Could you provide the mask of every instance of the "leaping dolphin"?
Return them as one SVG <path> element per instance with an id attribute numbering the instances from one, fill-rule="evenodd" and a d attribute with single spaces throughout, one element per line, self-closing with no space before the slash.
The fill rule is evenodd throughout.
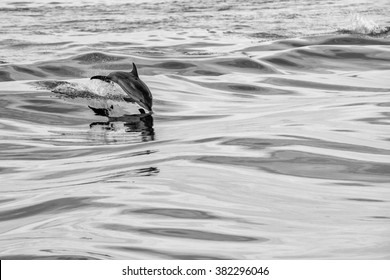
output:
<path id="1" fill-rule="evenodd" d="M 142 107 L 152 112 L 152 95 L 149 89 L 143 81 L 139 78 L 137 69 L 136 65 L 132 62 L 133 68 L 131 72 L 112 72 L 107 76 L 103 76 L 99 75 L 91 77 L 91 79 L 99 79 L 106 82 L 114 82 L 118 84 L 129 96 L 131 100 L 132 100 Z"/>

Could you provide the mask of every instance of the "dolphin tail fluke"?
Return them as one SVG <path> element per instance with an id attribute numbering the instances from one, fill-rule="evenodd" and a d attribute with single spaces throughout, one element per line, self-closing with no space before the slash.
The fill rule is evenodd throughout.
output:
<path id="1" fill-rule="evenodd" d="M 98 79 L 109 83 L 110 81 L 111 83 L 111 79 L 107 76 L 106 76 L 96 75 L 98 76 L 94 76 L 90 78 L 91 80 L 94 79 Z"/>

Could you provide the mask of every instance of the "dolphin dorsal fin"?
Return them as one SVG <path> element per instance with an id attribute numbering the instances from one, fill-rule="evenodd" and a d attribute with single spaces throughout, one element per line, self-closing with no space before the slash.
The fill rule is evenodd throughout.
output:
<path id="1" fill-rule="evenodd" d="M 135 64 L 133 63 L 132 62 L 133 68 L 131 72 L 136 78 L 139 78 L 137 68 Z"/>

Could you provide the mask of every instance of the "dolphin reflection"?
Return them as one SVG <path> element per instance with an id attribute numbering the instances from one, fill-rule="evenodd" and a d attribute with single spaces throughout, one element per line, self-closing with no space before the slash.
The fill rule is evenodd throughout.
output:
<path id="1" fill-rule="evenodd" d="M 108 122 L 94 122 L 90 124 L 90 129 L 95 128 L 94 129 L 98 128 L 105 131 L 121 131 L 123 128 L 125 133 L 136 133 L 142 142 L 155 141 L 155 133 L 153 127 L 153 118 L 151 114 L 147 114 L 143 113 L 145 114 L 128 115 L 120 117 L 109 117 Z M 116 124 L 120 123 L 124 126 L 121 127 Z"/>

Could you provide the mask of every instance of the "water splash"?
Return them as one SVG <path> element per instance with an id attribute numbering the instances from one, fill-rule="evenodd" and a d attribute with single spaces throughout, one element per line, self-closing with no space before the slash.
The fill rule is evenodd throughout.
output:
<path id="1" fill-rule="evenodd" d="M 81 103 L 86 105 L 93 110 L 96 114 L 113 117 L 118 117 L 135 114 L 139 114 L 139 106 L 130 99 L 127 96 L 115 83 L 105 83 L 98 81 L 93 81 L 81 79 L 74 82 L 60 81 L 42 81 L 35 83 L 41 88 L 47 89 L 57 94 L 61 98 L 69 102 Z M 105 113 L 103 114 L 97 112 L 102 112 L 102 109 Z"/>
<path id="2" fill-rule="evenodd" d="M 386 35 L 390 30 L 390 26 L 384 26 L 384 27 L 379 25 L 374 21 L 363 16 L 359 14 L 352 14 L 349 21 L 349 25 L 348 27 L 344 29 L 340 29 L 339 32 L 343 33 L 354 34 L 360 34 L 376 36 L 382 35 Z"/>
<path id="3" fill-rule="evenodd" d="M 114 84 L 110 83 L 110 84 L 103 83 L 99 81 L 89 81 L 80 80 L 76 82 L 63 82 L 65 81 L 54 82 L 50 84 L 43 84 L 52 91 L 63 95 L 69 98 L 82 98 L 97 99 L 108 100 L 125 101 L 126 96 L 120 88 Z"/>

